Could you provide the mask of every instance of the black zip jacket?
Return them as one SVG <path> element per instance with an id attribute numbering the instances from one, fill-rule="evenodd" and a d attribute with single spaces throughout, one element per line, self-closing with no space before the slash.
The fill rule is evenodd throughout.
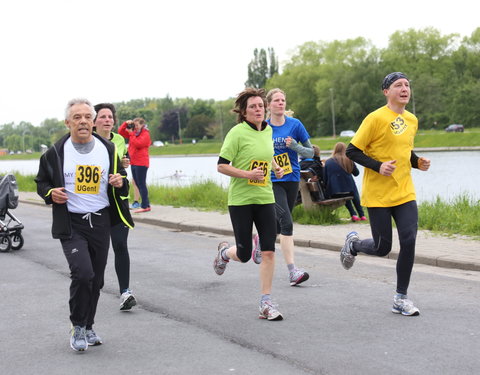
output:
<path id="1" fill-rule="evenodd" d="M 37 186 L 37 192 L 44 200 L 46 204 L 52 204 L 52 237 L 58 239 L 67 239 L 71 238 L 71 224 L 70 215 L 67 208 L 67 204 L 58 204 L 53 201 L 51 195 L 51 189 L 65 186 L 63 169 L 64 153 L 64 145 L 71 134 L 67 134 L 58 141 L 43 154 L 40 160 L 39 170 L 35 179 Z M 93 136 L 100 140 L 107 149 L 110 161 L 109 174 L 120 173 L 124 178 L 124 182 L 122 188 L 115 188 L 109 184 L 107 189 L 108 197 L 110 204 L 109 208 L 111 221 L 112 226 L 122 222 L 128 227 L 133 228 L 134 224 L 130 214 L 128 202 L 129 186 L 127 174 L 118 157 L 115 145 L 111 142 L 94 133 Z"/>

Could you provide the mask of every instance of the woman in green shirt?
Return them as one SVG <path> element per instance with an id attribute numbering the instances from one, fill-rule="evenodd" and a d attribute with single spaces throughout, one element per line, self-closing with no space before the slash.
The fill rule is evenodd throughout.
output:
<path id="1" fill-rule="evenodd" d="M 218 247 L 218 253 L 214 261 L 214 270 L 219 275 L 223 274 L 230 259 L 244 263 L 248 262 L 252 255 L 252 231 L 254 223 L 258 232 L 261 246 L 262 258 L 260 269 L 261 296 L 259 318 L 271 320 L 279 320 L 283 319 L 282 315 L 273 304 L 270 296 L 274 271 L 276 230 L 275 203 L 269 171 L 273 169 L 277 178 L 282 178 L 283 170 L 273 160 L 274 153 L 271 128 L 265 121 L 265 111 L 266 105 L 265 90 L 248 88 L 239 94 L 235 102 L 234 112 L 238 114 L 239 123 L 230 130 L 226 136 L 220 152 L 217 170 L 222 173 L 231 177 L 228 193 L 228 206 L 237 245 L 231 246 L 226 242 L 221 242 Z"/>

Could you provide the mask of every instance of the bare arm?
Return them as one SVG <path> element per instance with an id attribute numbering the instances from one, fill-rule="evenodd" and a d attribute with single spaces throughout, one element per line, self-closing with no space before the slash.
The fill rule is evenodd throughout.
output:
<path id="1" fill-rule="evenodd" d="M 248 170 L 242 170 L 232 166 L 233 165 L 221 163 L 223 164 L 217 164 L 217 171 L 230 177 L 243 178 L 255 180 L 263 180 L 264 178 L 263 169 L 259 167 L 252 170 L 246 171 Z"/>

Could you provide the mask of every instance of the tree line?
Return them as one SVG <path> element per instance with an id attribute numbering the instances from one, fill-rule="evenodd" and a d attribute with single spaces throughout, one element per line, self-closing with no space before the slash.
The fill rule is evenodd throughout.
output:
<path id="1" fill-rule="evenodd" d="M 373 110 L 386 103 L 380 87 L 384 76 L 393 71 L 402 71 L 411 79 L 412 97 L 408 109 L 419 117 L 419 127 L 425 129 L 441 129 L 452 123 L 462 123 L 466 128 L 480 126 L 480 108 L 477 104 L 480 93 L 480 27 L 469 36 L 461 38 L 458 34 L 443 35 L 434 27 L 395 32 L 391 35 L 386 48 L 379 48 L 363 37 L 345 40 L 307 42 L 297 47 L 280 72 L 276 55 L 272 48 L 254 50 L 254 56 L 247 68 L 248 78 L 244 86 L 272 88 L 279 87 L 286 91 L 288 108 L 303 122 L 311 136 L 326 136 L 348 129 L 356 130 L 365 116 Z M 153 139 L 175 142 L 192 139 L 222 139 L 226 133 L 236 122 L 236 116 L 231 112 L 234 98 L 229 98 L 221 101 L 187 98 L 147 98 L 115 103 L 119 122 L 143 116 L 149 126 Z M 66 131 L 62 120 L 47 119 L 37 126 L 25 122 L 0 125 L 0 145 L 11 150 L 39 149 L 40 144 L 50 145 Z"/>

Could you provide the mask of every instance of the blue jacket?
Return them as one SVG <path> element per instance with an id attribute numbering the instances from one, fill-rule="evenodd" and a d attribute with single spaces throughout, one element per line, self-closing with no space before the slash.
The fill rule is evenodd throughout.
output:
<path id="1" fill-rule="evenodd" d="M 351 174 L 347 172 L 337 163 L 335 159 L 330 158 L 325 162 L 324 173 L 324 178 L 326 186 L 326 192 L 328 197 L 332 197 L 332 195 L 342 193 L 351 193 L 358 192 L 355 182 L 352 176 L 352 174 L 356 177 L 359 173 L 359 171 L 355 164 L 353 170 Z"/>

